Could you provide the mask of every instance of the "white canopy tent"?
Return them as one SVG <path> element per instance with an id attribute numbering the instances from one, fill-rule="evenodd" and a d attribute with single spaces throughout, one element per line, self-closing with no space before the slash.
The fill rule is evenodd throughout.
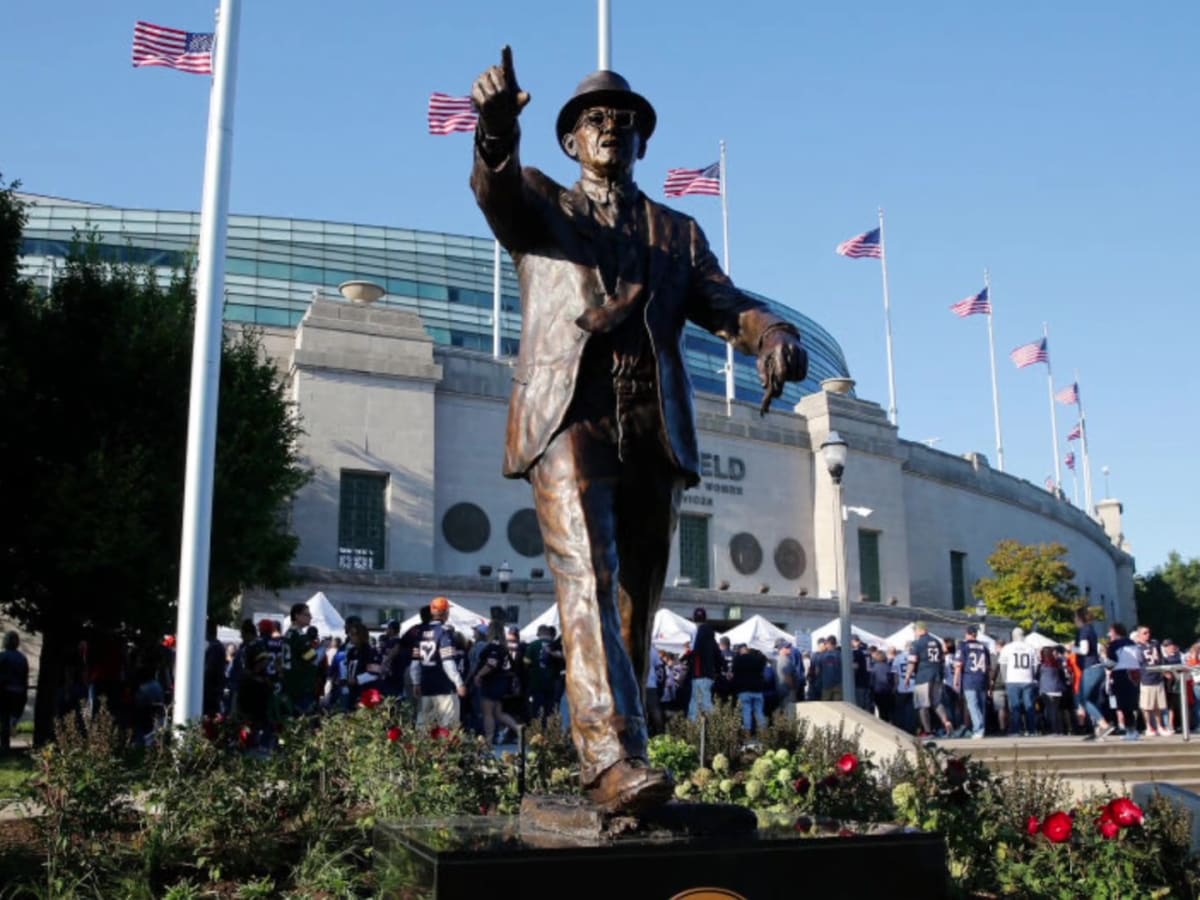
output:
<path id="1" fill-rule="evenodd" d="M 551 626 L 555 628 L 557 634 L 561 634 L 561 624 L 557 604 L 553 602 L 546 610 L 520 630 L 520 639 L 524 642 L 528 643 L 537 639 L 537 629 L 542 626 Z"/>
<path id="2" fill-rule="evenodd" d="M 819 628 L 812 629 L 811 638 L 814 644 L 819 639 L 832 636 L 840 640 L 841 630 L 840 617 L 836 617 Z M 851 623 L 851 634 L 858 636 L 863 643 L 883 650 L 890 643 L 885 638 L 870 632 Z"/>
<path id="3" fill-rule="evenodd" d="M 339 636 L 344 633 L 345 622 L 332 603 L 322 591 L 317 591 L 307 602 L 312 618 L 311 624 L 317 628 L 320 637 Z"/>
<path id="4" fill-rule="evenodd" d="M 1025 635 L 1024 642 L 1038 651 L 1046 647 L 1057 647 L 1060 642 L 1035 631 Z"/>
<path id="5" fill-rule="evenodd" d="M 217 631 L 217 639 L 224 644 L 240 644 L 242 640 L 240 630 L 236 628 L 224 626 L 218 626 Z"/>
<path id="6" fill-rule="evenodd" d="M 489 622 L 488 618 L 477 614 L 450 600 L 448 622 L 457 630 L 470 634 L 478 626 L 487 626 Z M 417 613 L 400 624 L 400 633 L 404 634 L 412 627 L 420 623 L 420 617 Z"/>
<path id="7" fill-rule="evenodd" d="M 909 643 L 916 639 L 914 625 L 910 622 L 908 625 L 889 635 L 885 639 L 886 643 L 894 647 L 900 651 L 904 651 Z M 932 636 L 940 639 L 940 636 L 931 631 L 927 632 Z"/>
<path id="8" fill-rule="evenodd" d="M 678 614 L 665 608 L 660 608 L 656 613 L 652 628 L 652 645 L 656 648 L 675 653 L 683 652 L 685 645 L 690 645 L 697 629 L 697 625 Z"/>
<path id="9" fill-rule="evenodd" d="M 760 615 L 754 615 L 739 625 L 722 634 L 729 639 L 731 645 L 746 644 L 767 654 L 774 653 L 775 643 L 780 638 L 792 643 L 792 635 L 774 625 Z"/>

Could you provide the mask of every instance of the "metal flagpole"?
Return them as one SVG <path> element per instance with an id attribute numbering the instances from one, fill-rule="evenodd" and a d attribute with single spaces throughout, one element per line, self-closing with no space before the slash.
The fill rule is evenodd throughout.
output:
<path id="1" fill-rule="evenodd" d="M 886 336 L 886 347 L 889 389 L 889 405 L 888 414 L 891 424 L 898 427 L 898 419 L 893 356 L 892 333 L 890 314 L 890 303 L 886 259 L 886 252 L 884 234 L 884 215 L 881 207 L 878 211 L 880 238 L 880 254 L 882 275 Z"/>
<path id="2" fill-rule="evenodd" d="M 611 70 L 611 21 L 609 0 L 598 0 L 598 70 Z"/>
<path id="3" fill-rule="evenodd" d="M 998 471 L 1004 472 L 1004 459 L 1001 429 L 1001 423 L 993 327 L 993 312 L 994 308 L 990 285 L 989 272 L 985 268 L 984 275 L 985 289 L 987 293 L 989 311 L 987 316 L 994 417 Z"/>
<path id="4" fill-rule="evenodd" d="M 1073 484 L 1073 502 L 1076 507 L 1079 505 L 1078 478 L 1074 468 L 1071 469 Z"/>
<path id="5" fill-rule="evenodd" d="M 181 547 L 173 723 L 181 726 L 202 715 L 203 670 L 209 577 L 216 428 L 222 341 L 223 292 L 240 8 L 240 0 L 221 0 L 217 23 L 214 50 L 214 78 L 211 91 L 199 239 L 194 330 Z"/>
<path id="6" fill-rule="evenodd" d="M 1057 435 L 1056 413 L 1052 372 L 1048 344 L 1048 327 L 1044 321 L 1043 326 L 1044 338 L 1046 342 L 1046 360 L 1051 418 L 1052 440 L 1052 450 L 1054 457 L 1054 474 L 1056 491 L 1061 489 L 1061 467 Z"/>
<path id="7" fill-rule="evenodd" d="M 720 190 L 722 213 L 724 270 L 727 276 L 731 278 L 730 263 L 730 249 L 728 219 L 727 178 L 726 149 L 725 140 L 720 140 L 719 170 Z M 732 410 L 735 397 L 735 385 L 734 352 L 732 345 L 727 343 L 726 348 L 725 381 L 726 403 L 727 416 L 732 416 Z"/>
<path id="8" fill-rule="evenodd" d="M 1090 463 L 1086 422 L 1084 409 L 1082 405 L 1082 395 L 1079 385 L 1078 372 L 1075 371 L 1076 404 L 1079 415 L 1081 449 L 1084 469 L 1084 494 L 1087 514 L 1093 517 L 1093 496 Z"/>
<path id="9" fill-rule="evenodd" d="M 501 356 L 501 247 L 498 240 L 494 241 L 493 270 L 493 357 L 498 360 Z"/>

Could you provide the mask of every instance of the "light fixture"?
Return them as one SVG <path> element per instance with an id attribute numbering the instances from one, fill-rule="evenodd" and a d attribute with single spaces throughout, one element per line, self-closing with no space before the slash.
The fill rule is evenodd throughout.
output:
<path id="1" fill-rule="evenodd" d="M 830 431 L 820 446 L 823 458 L 830 476 L 835 484 L 840 484 L 844 471 L 847 458 L 847 444 L 837 431 Z"/>
<path id="2" fill-rule="evenodd" d="M 727 580 L 721 580 L 718 585 L 718 590 L 722 591 L 726 591 L 730 589 L 730 582 Z"/>
<path id="3" fill-rule="evenodd" d="M 490 577 L 493 570 L 492 565 L 482 564 L 478 568 L 478 574 L 482 577 Z"/>
<path id="4" fill-rule="evenodd" d="M 543 577 L 545 573 L 543 569 L 539 567 L 535 567 L 530 570 L 530 579 L 539 579 Z"/>
<path id="5" fill-rule="evenodd" d="M 497 571 L 497 576 L 501 593 L 507 593 L 512 577 L 513 570 L 506 559 L 500 565 Z"/>
<path id="6" fill-rule="evenodd" d="M 759 594 L 766 594 L 770 593 L 770 585 L 767 583 L 761 583 L 759 589 Z"/>
<path id="7" fill-rule="evenodd" d="M 383 287 L 373 282 L 365 280 L 350 280 L 339 284 L 338 288 L 343 297 L 352 303 L 362 305 L 373 303 L 383 297 L 386 292 Z"/>

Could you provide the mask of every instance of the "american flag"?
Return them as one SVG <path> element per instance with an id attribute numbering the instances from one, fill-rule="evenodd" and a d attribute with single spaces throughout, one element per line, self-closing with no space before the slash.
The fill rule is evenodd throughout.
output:
<path id="1" fill-rule="evenodd" d="M 976 314 L 991 314 L 992 311 L 989 298 L 988 287 L 983 290 L 954 304 L 950 308 L 953 313 L 961 318 Z"/>
<path id="2" fill-rule="evenodd" d="M 429 133 L 436 135 L 446 135 L 456 132 L 473 132 L 476 126 L 477 116 L 471 97 L 455 97 L 434 91 L 430 97 L 428 107 L 428 117 Z"/>
<path id="3" fill-rule="evenodd" d="M 881 258 L 882 252 L 880 229 L 878 228 L 858 235 L 839 244 L 836 248 L 836 253 L 851 258 Z"/>
<path id="4" fill-rule="evenodd" d="M 1010 357 L 1017 368 L 1023 368 L 1040 362 L 1049 363 L 1047 338 L 1043 339 L 1023 345 L 1015 349 L 1010 353 Z"/>
<path id="5" fill-rule="evenodd" d="M 664 184 L 664 192 L 667 197 L 678 197 L 690 195 L 720 196 L 721 191 L 720 176 L 720 163 L 716 162 L 702 169 L 676 168 L 668 170 Z"/>
<path id="6" fill-rule="evenodd" d="M 1076 458 L 1073 451 L 1069 451 L 1064 458 L 1064 463 L 1070 470 L 1074 471 L 1076 462 Z"/>
<path id="7" fill-rule="evenodd" d="M 1082 435 L 1082 423 L 1077 423 L 1068 434 L 1066 440 L 1069 441 L 1073 441 L 1081 439 Z"/>
<path id="8" fill-rule="evenodd" d="M 212 52 L 214 41 L 214 33 L 193 33 L 137 20 L 133 36 L 132 61 L 133 67 L 162 66 L 193 74 L 212 74 Z"/>
<path id="9" fill-rule="evenodd" d="M 1061 390 L 1055 394 L 1055 399 L 1062 404 L 1070 405 L 1079 403 L 1079 395 L 1077 383 L 1073 383 L 1069 386 Z"/>

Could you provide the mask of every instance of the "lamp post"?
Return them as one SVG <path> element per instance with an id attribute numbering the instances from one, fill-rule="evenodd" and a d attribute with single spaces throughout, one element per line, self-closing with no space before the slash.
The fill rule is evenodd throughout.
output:
<path id="1" fill-rule="evenodd" d="M 984 600 L 981 599 L 977 601 L 975 608 L 976 615 L 979 617 L 979 631 L 980 635 L 985 635 L 986 617 L 988 610 L 987 606 Z"/>
<path id="2" fill-rule="evenodd" d="M 830 431 L 820 446 L 822 456 L 834 487 L 835 582 L 837 587 L 840 627 L 839 639 L 842 668 L 842 693 L 844 702 L 854 702 L 855 697 L 851 633 L 849 591 L 844 583 L 845 571 L 845 559 L 842 480 L 847 460 L 847 444 L 836 431 Z"/>

